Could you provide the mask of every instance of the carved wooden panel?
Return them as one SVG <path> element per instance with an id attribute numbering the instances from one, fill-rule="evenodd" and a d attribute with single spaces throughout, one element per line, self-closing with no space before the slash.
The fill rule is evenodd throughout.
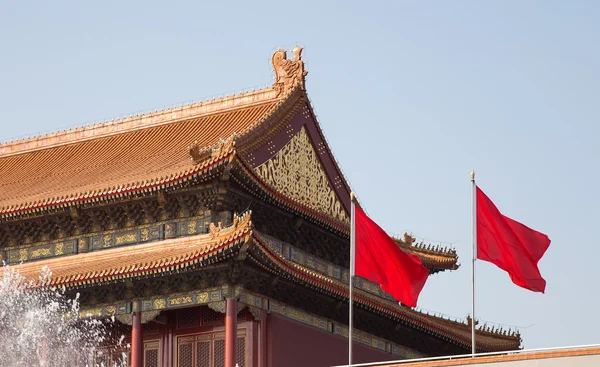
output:
<path id="1" fill-rule="evenodd" d="M 317 153 L 304 127 L 302 127 L 298 133 L 280 150 L 269 160 L 255 168 L 255 172 L 268 184 L 284 195 L 295 199 L 316 210 L 342 221 L 349 221 L 348 216 L 330 183 L 327 175 L 320 161 Z"/>
<path id="2" fill-rule="evenodd" d="M 184 336 L 179 336 L 177 342 L 178 348 L 177 367 L 224 367 L 225 359 L 225 335 L 223 331 L 215 331 L 188 335 Z M 245 367 L 247 364 L 246 351 L 247 347 L 246 342 L 246 329 L 238 329 L 238 336 L 236 344 L 236 362 L 239 367 Z"/>
<path id="3" fill-rule="evenodd" d="M 193 343 L 190 341 L 183 341 L 182 343 L 178 343 L 178 362 L 177 367 L 194 367 L 193 362 Z"/>
<path id="4" fill-rule="evenodd" d="M 196 346 L 196 352 L 197 367 L 212 367 L 212 363 L 210 349 L 210 341 L 199 341 Z"/>

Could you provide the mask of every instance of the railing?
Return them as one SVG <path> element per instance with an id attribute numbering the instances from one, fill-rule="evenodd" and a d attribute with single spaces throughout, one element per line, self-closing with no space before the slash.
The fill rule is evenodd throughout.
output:
<path id="1" fill-rule="evenodd" d="M 600 344 L 592 344 L 588 345 L 571 346 L 561 347 L 545 348 L 522 350 L 517 350 L 498 352 L 478 353 L 474 355 L 470 354 L 457 355 L 437 357 L 432 357 L 391 361 L 366 363 L 347 365 L 338 365 L 332 367 L 371 367 L 403 364 L 419 362 L 436 361 L 461 359 L 474 358 L 486 356 L 491 356 L 513 354 L 524 354 L 537 352 L 556 351 L 577 349 L 596 348 L 600 348 Z"/>

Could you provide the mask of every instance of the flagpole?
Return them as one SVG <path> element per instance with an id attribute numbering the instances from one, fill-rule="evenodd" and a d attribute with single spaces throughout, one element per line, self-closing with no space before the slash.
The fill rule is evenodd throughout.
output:
<path id="1" fill-rule="evenodd" d="M 351 203 L 351 217 L 350 240 L 350 254 L 349 277 L 349 331 L 348 336 L 349 340 L 348 353 L 349 351 L 348 360 L 348 364 L 352 366 L 352 352 L 353 330 L 353 284 L 355 268 L 355 197 L 353 192 L 350 193 Z"/>
<path id="2" fill-rule="evenodd" d="M 476 345 L 475 322 L 475 264 L 477 256 L 477 227 L 476 204 L 476 193 L 475 172 L 471 170 L 472 196 L 472 307 L 471 322 L 472 344 L 472 355 L 476 355 Z"/>

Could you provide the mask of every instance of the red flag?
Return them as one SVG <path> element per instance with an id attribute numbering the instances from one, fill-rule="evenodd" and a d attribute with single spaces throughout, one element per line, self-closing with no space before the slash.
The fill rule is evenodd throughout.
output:
<path id="1" fill-rule="evenodd" d="M 429 275 L 428 269 L 423 266 L 421 261 L 416 255 L 404 253 L 395 241 L 390 237 L 356 205 L 355 210 L 355 271 L 357 275 L 379 284 L 384 291 L 390 294 L 401 303 L 415 308 L 420 293 Z"/>
<path id="2" fill-rule="evenodd" d="M 546 284 L 539 271 L 537 264 L 549 246 L 551 241 L 545 234 L 536 231 L 501 214 L 492 201 L 477 186 L 476 199 L 477 241 L 477 258 L 494 264 L 509 273 L 510 277 L 514 284 L 533 291 L 544 293 Z"/>

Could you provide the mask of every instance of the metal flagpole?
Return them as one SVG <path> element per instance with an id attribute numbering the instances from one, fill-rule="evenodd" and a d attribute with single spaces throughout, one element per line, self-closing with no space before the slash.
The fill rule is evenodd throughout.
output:
<path id="1" fill-rule="evenodd" d="M 350 195 L 351 201 L 351 217 L 350 240 L 350 254 L 349 277 L 349 334 L 348 332 L 349 343 L 348 352 L 349 350 L 348 360 L 348 364 L 352 366 L 352 352 L 353 330 L 353 287 L 355 267 L 355 199 L 354 194 L 352 191 Z"/>
<path id="2" fill-rule="evenodd" d="M 476 193 L 475 172 L 471 170 L 472 196 L 472 263 L 472 309 L 471 322 L 472 344 L 472 355 L 476 355 L 476 345 L 475 322 L 475 265 L 477 254 L 477 222 L 476 213 L 477 209 L 476 204 Z"/>

